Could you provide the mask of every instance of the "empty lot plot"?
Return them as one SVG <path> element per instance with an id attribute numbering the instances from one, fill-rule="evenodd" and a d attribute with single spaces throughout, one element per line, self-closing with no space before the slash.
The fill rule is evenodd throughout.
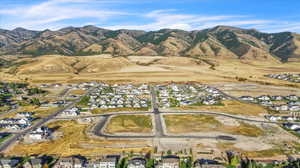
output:
<path id="1" fill-rule="evenodd" d="M 54 134 L 56 138 L 50 141 L 43 142 L 31 144 L 20 143 L 16 145 L 10 150 L 5 154 L 12 156 L 24 156 L 37 155 L 41 154 L 46 155 L 69 156 L 74 155 L 99 155 L 99 153 L 108 154 L 115 154 L 120 153 L 123 151 L 131 152 L 129 151 L 139 152 L 143 151 L 144 153 L 152 149 L 148 146 L 146 141 L 130 140 L 107 140 L 95 139 L 91 138 L 87 135 L 86 130 L 89 129 L 89 125 L 79 124 L 74 121 L 57 121 L 48 124 L 47 126 L 55 130 Z M 119 147 L 122 146 L 122 148 Z"/>
<path id="2" fill-rule="evenodd" d="M 300 89 L 298 88 L 289 87 L 283 86 L 277 86 L 265 85 L 250 83 L 219 83 L 214 85 L 212 85 L 227 93 L 231 95 L 236 97 L 245 96 L 252 96 L 271 95 L 271 96 L 278 95 L 285 96 L 293 94 L 300 95 Z"/>
<path id="3" fill-rule="evenodd" d="M 263 116 L 267 114 L 268 114 L 268 110 L 261 106 L 254 104 L 245 103 L 233 100 L 224 100 L 226 101 L 222 101 L 222 105 L 213 105 L 205 106 L 207 105 L 199 106 L 189 106 L 177 108 L 177 109 L 182 110 L 191 110 L 210 111 L 219 112 L 231 114 L 236 115 L 255 116 Z"/>
<path id="4" fill-rule="evenodd" d="M 115 116 L 110 119 L 105 130 L 106 133 L 114 134 L 117 133 L 151 133 L 152 131 L 152 117 L 149 115 L 117 115 L 119 116 Z"/>
<path id="5" fill-rule="evenodd" d="M 226 125 L 221 122 L 213 116 L 212 115 L 194 114 L 181 114 L 177 115 L 164 115 L 166 125 L 168 133 L 180 133 L 178 134 L 187 133 L 193 133 L 197 132 L 201 133 L 202 132 L 206 133 L 211 131 L 215 132 L 219 132 L 231 134 L 236 135 L 241 135 L 245 136 L 254 137 L 263 136 L 264 132 L 262 129 L 255 125 L 249 124 L 245 122 L 240 121 L 239 120 L 237 125 Z"/>
<path id="6" fill-rule="evenodd" d="M 68 93 L 71 95 L 84 95 L 86 92 L 86 90 L 74 89 L 76 90 L 72 90 Z"/>
<path id="7" fill-rule="evenodd" d="M 148 111 L 149 109 L 148 107 L 134 108 L 129 108 L 126 107 L 122 108 L 118 108 L 104 109 L 98 108 L 91 110 L 91 113 L 94 114 L 102 114 L 116 112 L 131 112 L 144 111 Z"/>

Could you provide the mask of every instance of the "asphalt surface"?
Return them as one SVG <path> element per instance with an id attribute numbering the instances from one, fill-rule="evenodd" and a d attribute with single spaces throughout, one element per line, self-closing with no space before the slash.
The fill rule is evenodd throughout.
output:
<path id="1" fill-rule="evenodd" d="M 182 113 L 186 114 L 201 113 L 218 115 L 222 115 L 224 116 L 233 118 L 234 116 L 224 114 L 220 114 L 216 112 L 208 113 L 210 112 L 201 112 L 203 111 L 197 112 L 160 112 L 156 101 L 156 91 L 154 87 L 151 87 L 151 94 L 152 108 L 152 112 L 135 112 L 117 113 L 101 114 L 97 115 L 93 115 L 93 117 L 95 117 L 100 116 L 104 118 L 93 128 L 92 133 L 97 136 L 101 137 L 110 138 L 130 139 L 135 138 L 133 139 L 158 138 L 186 138 L 207 139 L 215 139 L 232 141 L 237 139 L 233 138 L 235 137 L 219 135 L 221 136 L 209 136 L 183 135 L 167 135 L 164 133 L 164 129 L 163 127 L 161 114 L 178 114 Z M 103 132 L 103 129 L 108 121 L 108 118 L 113 115 L 120 114 L 148 114 L 150 113 L 154 114 L 155 126 L 155 134 L 154 136 L 150 135 L 149 136 L 141 135 L 115 135 L 107 134 Z M 239 119 L 245 120 L 249 120 L 251 119 L 241 118 Z M 234 118 L 238 119 L 238 116 Z M 257 120 L 252 120 L 255 121 Z"/>
<path id="2" fill-rule="evenodd" d="M 156 98 L 157 98 L 156 91 L 155 87 L 151 86 L 151 93 L 152 109 L 154 114 L 155 124 L 155 135 L 156 137 L 160 137 L 164 136 L 164 130 L 162 124 L 162 120 L 158 106 Z"/>
<path id="3" fill-rule="evenodd" d="M 0 152 L 2 152 L 6 150 L 9 146 L 13 144 L 21 138 L 30 132 L 44 125 L 45 123 L 54 118 L 65 110 L 73 107 L 80 101 L 81 97 L 77 99 L 70 104 L 65 106 L 61 109 L 45 118 L 44 118 L 40 121 L 35 124 L 29 128 L 21 132 L 16 134 L 4 142 L 0 145 Z M 91 93 L 96 88 L 91 88 L 87 93 L 82 96 L 85 96 Z"/>
<path id="4" fill-rule="evenodd" d="M 159 111 L 159 110 L 156 98 L 156 91 L 154 87 L 149 88 L 151 92 L 152 112 L 115 112 L 104 114 L 88 115 L 84 116 L 70 117 L 57 117 L 60 113 L 66 109 L 74 107 L 76 103 L 80 101 L 81 97 L 77 99 L 73 102 L 62 109 L 47 117 L 43 119 L 30 128 L 23 131 L 23 132 L 15 134 L 14 136 L 0 145 L 0 151 L 3 151 L 23 136 L 35 129 L 41 126 L 47 122 L 52 119 L 73 119 L 95 117 L 102 117 L 101 121 L 95 125 L 92 131 L 93 134 L 100 137 L 108 138 L 112 138 L 127 139 L 125 138 L 134 139 L 157 138 L 186 138 L 209 139 L 215 139 L 232 141 L 236 138 L 229 136 L 222 136 L 224 135 L 216 136 L 208 136 L 186 135 L 188 136 L 180 135 L 165 135 L 161 115 L 166 114 L 202 114 L 217 115 L 250 122 L 255 122 L 271 124 L 281 124 L 283 123 L 262 120 L 258 120 L 237 116 L 224 113 L 209 111 L 187 111 L 181 112 L 175 111 L 177 112 L 167 111 L 169 112 Z M 110 116 L 122 114 L 150 114 L 154 114 L 155 120 L 155 134 L 147 136 L 148 135 L 131 135 L 133 136 L 128 135 L 124 136 L 125 135 L 113 135 L 104 133 L 103 130 Z M 240 101 L 240 100 L 223 92 L 218 90 L 226 96 L 234 100 Z M 85 96 L 91 93 L 95 89 L 90 89 L 87 93 L 82 96 Z"/>

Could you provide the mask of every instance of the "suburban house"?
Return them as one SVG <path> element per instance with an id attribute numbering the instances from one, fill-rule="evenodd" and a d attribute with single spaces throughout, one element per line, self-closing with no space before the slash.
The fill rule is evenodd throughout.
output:
<path id="1" fill-rule="evenodd" d="M 54 168 L 80 168 L 84 167 L 84 160 L 81 159 L 77 157 L 63 157 L 65 158 L 60 158 L 55 164 L 53 167 Z"/>
<path id="2" fill-rule="evenodd" d="M 39 140 L 46 139 L 50 136 L 52 132 L 48 127 L 43 126 L 38 128 L 37 129 L 32 131 L 33 132 L 30 132 L 28 136 L 30 136 L 28 137 L 34 140 Z"/>
<path id="3" fill-rule="evenodd" d="M 43 164 L 43 162 L 42 164 L 43 160 L 38 158 L 34 158 L 32 159 L 31 159 L 24 164 L 23 167 L 26 168 L 42 168 Z"/>
<path id="4" fill-rule="evenodd" d="M 0 164 L 1 168 L 15 168 L 19 162 L 19 160 L 15 159 L 5 158 L 1 158 L 0 160 Z"/>
<path id="5" fill-rule="evenodd" d="M 179 168 L 179 165 L 180 161 L 179 157 L 173 156 L 166 156 L 168 157 L 163 157 L 159 163 L 154 167 L 156 168 Z"/>
<path id="6" fill-rule="evenodd" d="M 146 166 L 146 160 L 142 158 L 133 158 L 135 159 L 128 160 L 128 164 L 127 168 L 145 168 Z"/>
<path id="7" fill-rule="evenodd" d="M 104 158 L 92 160 L 89 160 L 87 166 L 85 167 L 92 168 L 116 168 L 118 159 L 117 157 L 106 157 Z"/>
<path id="8" fill-rule="evenodd" d="M 196 168 L 225 168 L 225 166 L 214 160 L 202 159 L 197 159 L 199 160 L 195 161 L 194 166 Z"/>

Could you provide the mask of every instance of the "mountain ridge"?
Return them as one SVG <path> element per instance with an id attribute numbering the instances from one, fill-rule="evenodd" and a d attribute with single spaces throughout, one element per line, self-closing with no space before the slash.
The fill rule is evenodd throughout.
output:
<path id="1" fill-rule="evenodd" d="M 54 31 L 48 29 L 41 31 L 28 30 L 23 28 L 18 28 L 11 30 L 0 29 L 0 54 L 26 54 L 36 56 L 51 54 L 72 55 L 81 55 L 110 54 L 114 56 L 143 55 L 149 55 L 154 56 L 158 55 L 167 56 L 208 57 L 244 59 L 269 60 L 278 59 L 283 62 L 300 59 L 300 35 L 292 32 L 269 33 L 265 33 L 252 29 L 245 29 L 227 26 L 217 26 L 212 28 L 200 30 L 187 31 L 176 29 L 163 29 L 155 31 L 131 30 L 124 29 L 116 30 L 109 30 L 89 25 L 81 27 L 67 27 Z"/>

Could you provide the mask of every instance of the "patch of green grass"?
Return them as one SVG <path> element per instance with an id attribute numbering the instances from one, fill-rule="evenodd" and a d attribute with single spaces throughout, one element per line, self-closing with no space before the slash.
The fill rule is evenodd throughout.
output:
<path id="1" fill-rule="evenodd" d="M 210 125 L 217 126 L 221 125 L 222 124 L 213 117 L 215 116 L 207 115 L 198 114 L 190 115 L 191 114 L 187 115 L 181 114 L 179 115 L 166 115 L 164 116 L 167 127 L 177 127 L 175 126 L 181 125 L 184 127 L 189 128 L 193 127 L 194 129 L 193 125 L 196 123 L 200 123 L 198 124 L 201 125 L 202 128 L 206 128 L 205 127 L 209 128 L 212 126 Z"/>
<path id="2" fill-rule="evenodd" d="M 89 96 L 86 96 L 82 97 L 82 99 L 76 104 L 82 107 L 87 107 L 89 102 L 90 98 Z"/>
<path id="3" fill-rule="evenodd" d="M 121 125 L 125 126 L 124 122 L 127 120 L 133 121 L 138 127 L 151 128 L 152 128 L 152 124 L 151 117 L 147 116 L 139 115 L 121 115 L 114 117 L 113 120 L 119 120 L 117 121 L 124 123 Z"/>

